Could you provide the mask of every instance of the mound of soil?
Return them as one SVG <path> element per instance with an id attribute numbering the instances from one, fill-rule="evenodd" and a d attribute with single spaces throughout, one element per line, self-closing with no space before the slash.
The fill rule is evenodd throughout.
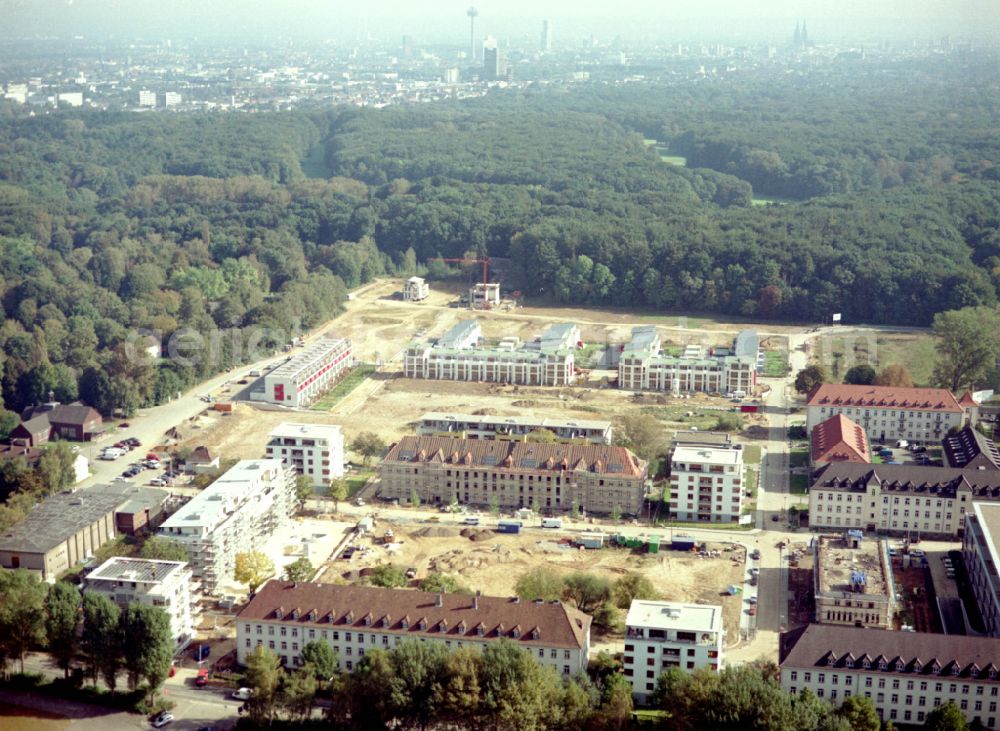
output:
<path id="1" fill-rule="evenodd" d="M 458 535 L 455 529 L 443 526 L 427 526 L 411 533 L 412 536 L 417 537 L 454 537 Z"/>

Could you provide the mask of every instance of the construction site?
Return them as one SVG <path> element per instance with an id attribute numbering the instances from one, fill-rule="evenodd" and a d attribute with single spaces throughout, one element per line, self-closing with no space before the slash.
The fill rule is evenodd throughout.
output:
<path id="1" fill-rule="evenodd" d="M 436 285 L 421 302 L 404 302 L 396 296 L 403 283 L 395 280 L 379 280 L 354 293 L 342 316 L 322 330 L 310 335 L 308 340 L 330 333 L 351 340 L 355 361 L 379 365 L 331 406 L 294 410 L 296 422 L 341 424 L 348 444 L 360 431 L 372 431 L 389 444 L 414 431 L 422 414 L 429 411 L 565 419 L 591 419 L 645 412 L 662 423 L 664 438 L 674 430 L 712 429 L 720 417 L 740 410 L 722 395 L 624 391 L 613 387 L 616 370 L 582 366 L 573 385 L 534 386 L 466 381 L 403 378 L 403 354 L 410 341 L 441 336 L 471 314 L 451 306 L 461 285 Z M 207 406 L 204 414 L 176 427 L 170 446 L 192 448 L 203 445 L 226 458 L 249 458 L 262 456 L 268 433 L 292 413 L 287 409 L 243 400 L 239 384 L 230 384 L 208 395 L 217 402 L 225 402 L 227 411 L 220 413 Z M 511 310 L 476 311 L 475 317 L 486 343 L 515 338 L 529 343 L 551 326 L 571 323 L 579 329 L 578 364 L 599 364 L 603 352 L 629 340 L 634 323 L 622 313 L 600 310 L 554 310 L 521 307 Z M 673 325 L 659 326 L 665 346 L 679 351 L 692 344 L 708 347 L 725 347 L 740 330 L 702 322 L 697 330 L 684 327 L 673 318 Z M 743 435 L 750 440 L 765 436 L 763 415 L 756 413 L 740 414 Z M 761 338 L 765 347 L 785 347 L 782 335 Z"/>
<path id="2" fill-rule="evenodd" d="M 503 533 L 488 525 L 462 526 L 433 520 L 417 524 L 375 519 L 348 539 L 344 549 L 323 567 L 318 582 L 362 582 L 375 566 L 389 562 L 405 571 L 412 586 L 432 573 L 452 577 L 459 585 L 492 596 L 513 596 L 519 576 L 538 567 L 557 575 L 586 571 L 612 581 L 632 571 L 645 575 L 664 600 L 693 603 L 722 604 L 728 644 L 738 641 L 742 597 L 731 593 L 729 587 L 742 585 L 747 550 L 738 543 L 701 543 L 692 550 L 670 550 L 670 544 L 652 549 L 648 540 L 632 548 L 611 546 L 611 533 L 589 533 L 580 535 L 601 536 L 601 548 L 586 549 L 576 540 L 560 535 L 547 536 L 536 531 Z M 582 521 L 568 528 L 593 528 Z"/>

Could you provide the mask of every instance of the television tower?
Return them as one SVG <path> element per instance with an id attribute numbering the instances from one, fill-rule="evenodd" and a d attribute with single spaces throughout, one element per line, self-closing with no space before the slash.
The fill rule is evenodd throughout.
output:
<path id="1" fill-rule="evenodd" d="M 475 20 L 478 15 L 478 11 L 474 6 L 470 6 L 467 11 L 467 15 L 470 20 L 470 45 L 471 59 L 474 63 L 476 59 L 475 25 Z"/>

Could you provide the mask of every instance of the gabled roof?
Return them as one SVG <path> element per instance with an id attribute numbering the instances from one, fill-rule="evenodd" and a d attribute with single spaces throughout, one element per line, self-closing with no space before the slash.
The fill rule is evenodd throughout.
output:
<path id="1" fill-rule="evenodd" d="M 213 456 L 207 447 L 203 446 L 197 446 L 190 454 L 187 461 L 190 463 L 205 463 L 205 464 L 213 462 L 217 457 Z"/>
<path id="2" fill-rule="evenodd" d="M 812 463 L 837 462 L 852 462 L 871 463 L 871 457 L 867 435 L 862 427 L 841 414 L 837 414 L 816 426 L 813 430 L 811 440 Z"/>
<path id="3" fill-rule="evenodd" d="M 1000 471 L 921 466 L 908 464 L 898 465 L 879 464 L 875 465 L 846 462 L 832 462 L 813 471 L 810 477 L 810 489 L 834 489 L 848 491 L 864 491 L 868 485 L 878 484 L 883 491 L 935 494 L 944 497 L 952 497 L 961 489 L 968 489 L 976 499 L 1000 499 Z"/>
<path id="4" fill-rule="evenodd" d="M 12 432 L 12 436 L 16 436 L 16 433 L 27 433 L 33 436 L 48 432 L 52 428 L 47 415 L 43 413 L 36 416 L 26 421 L 22 421 Z"/>
<path id="5" fill-rule="evenodd" d="M 408 463 L 433 461 L 439 452 L 444 456 L 443 463 L 494 469 L 500 468 L 518 471 L 540 471 L 584 468 L 588 471 L 632 477 L 645 476 L 647 464 L 624 447 L 600 444 L 544 444 L 495 440 L 466 440 L 454 438 L 425 436 L 407 436 L 391 448 L 383 463 Z"/>
<path id="6" fill-rule="evenodd" d="M 272 580 L 266 583 L 240 612 L 239 619 L 243 621 L 275 621 L 277 608 L 282 610 L 281 621 L 313 626 L 318 625 L 346 628 L 355 627 L 378 626 L 380 617 L 388 617 L 390 624 L 385 629 L 414 636 L 443 637 L 450 639 L 485 637 L 497 639 L 503 637 L 522 644 L 581 649 L 586 646 L 591 617 L 561 602 L 537 602 L 507 598 L 433 593 L 413 590 Z M 309 613 L 300 613 L 296 619 L 291 618 L 291 607 L 316 607 L 315 621 Z M 532 633 L 531 629 L 538 629 L 537 637 Z"/>
<path id="7" fill-rule="evenodd" d="M 88 405 L 78 402 L 68 404 L 43 404 L 27 408 L 22 414 L 22 419 L 26 421 L 44 416 L 50 424 L 69 425 L 80 427 L 91 421 L 101 421 L 102 417 L 98 411 Z"/>
<path id="8" fill-rule="evenodd" d="M 886 673 L 927 676 L 973 678 L 1000 681 L 996 668 L 1000 661 L 1000 639 L 925 633 L 905 633 L 896 631 L 820 624 L 811 624 L 781 635 L 779 641 L 779 662 L 782 668 L 846 668 L 851 667 L 864 668 L 863 658 L 872 658 L 870 671 L 878 671 L 884 659 Z"/>
<path id="9" fill-rule="evenodd" d="M 1000 470 L 1000 452 L 994 442 L 970 426 L 966 426 L 954 435 L 946 437 L 942 442 L 945 456 L 949 466 L 956 468 L 963 468 L 967 466 Z"/>
<path id="10" fill-rule="evenodd" d="M 978 407 L 979 403 L 974 399 L 972 393 L 969 391 L 965 391 L 961 397 L 959 401 L 960 405 L 964 407 Z"/>
<path id="11" fill-rule="evenodd" d="M 948 389 L 932 388 L 912 388 L 841 384 L 821 384 L 812 390 L 808 397 L 807 406 L 853 407 L 962 413 L 963 409 L 954 395 Z"/>

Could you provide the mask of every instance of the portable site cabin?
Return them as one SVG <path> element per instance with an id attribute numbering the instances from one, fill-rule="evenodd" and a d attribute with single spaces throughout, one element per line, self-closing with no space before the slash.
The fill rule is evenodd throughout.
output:
<path id="1" fill-rule="evenodd" d="M 507 520 L 499 520 L 497 527 L 497 532 L 508 534 L 519 534 L 523 525 L 523 521 Z"/>
<path id="2" fill-rule="evenodd" d="M 574 542 L 587 549 L 598 549 L 603 547 L 606 537 L 604 533 L 593 532 L 591 533 L 582 533 Z"/>
<path id="3" fill-rule="evenodd" d="M 647 545 L 648 551 L 650 553 L 659 553 L 661 537 L 657 535 L 649 537 Z"/>

